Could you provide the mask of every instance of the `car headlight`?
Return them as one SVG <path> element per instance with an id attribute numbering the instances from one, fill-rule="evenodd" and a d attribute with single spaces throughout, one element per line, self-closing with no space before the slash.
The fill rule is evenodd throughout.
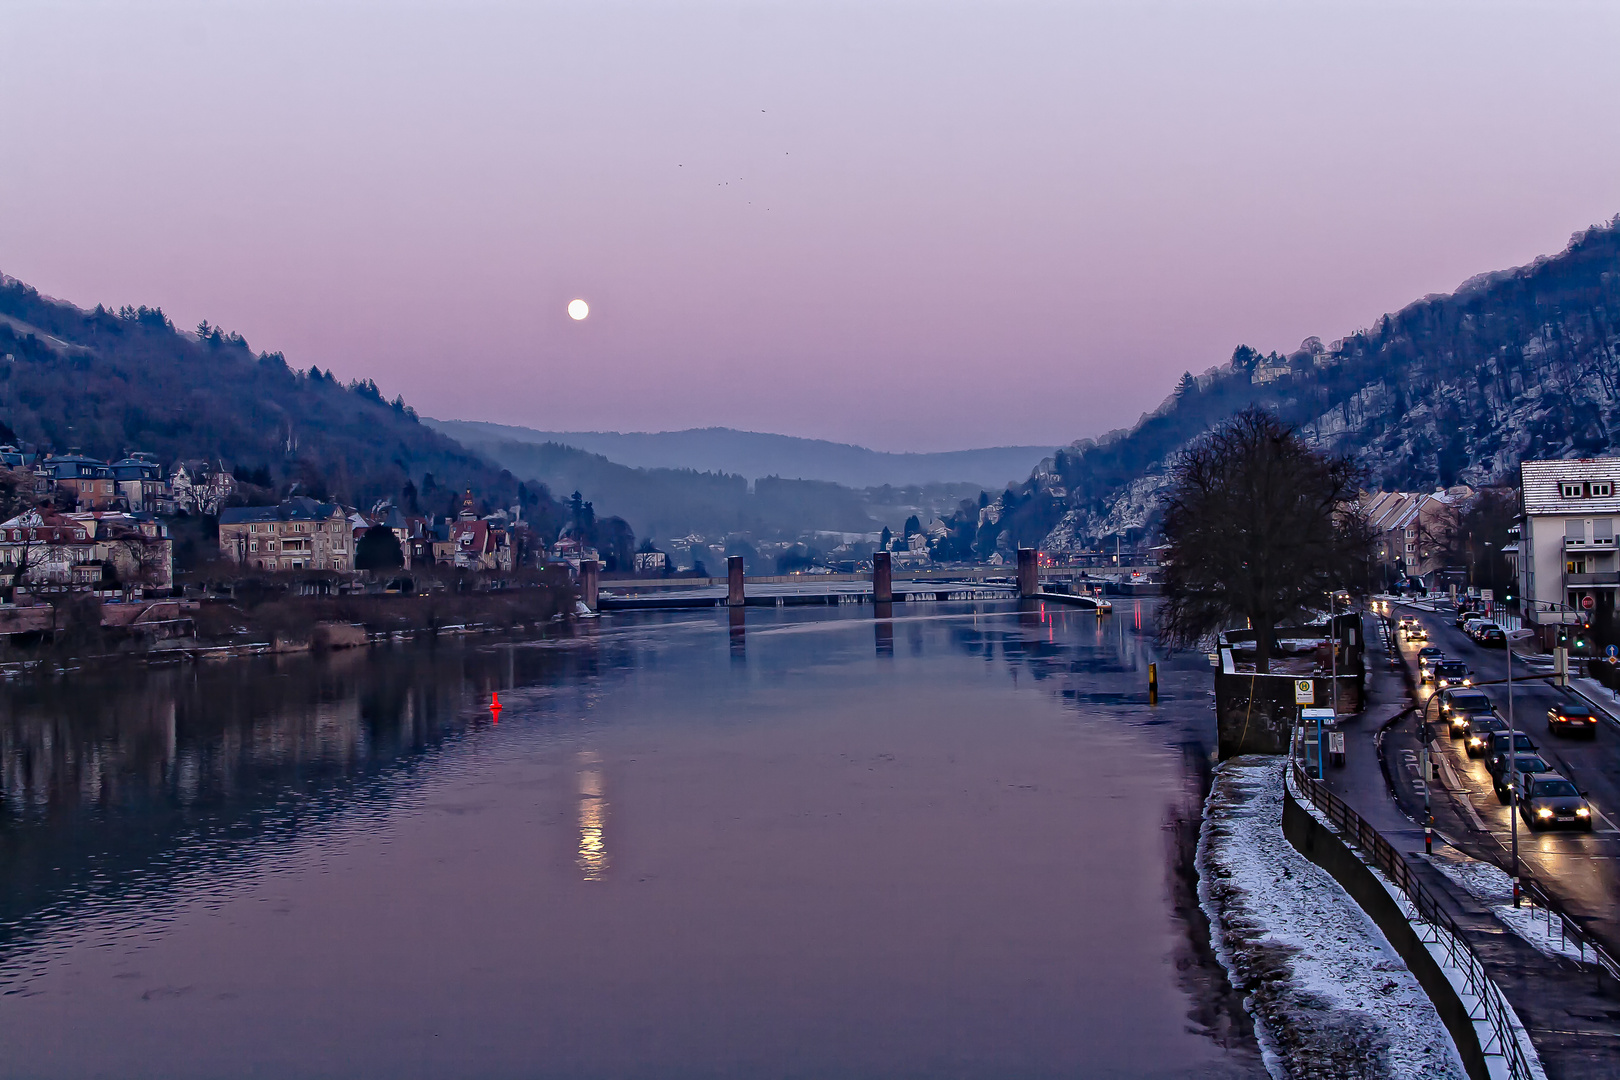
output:
<path id="1" fill-rule="evenodd" d="M 1550 808 L 1542 807 L 1536 810 L 1537 817 L 1548 818 L 1553 817 L 1553 812 Z"/>
<path id="2" fill-rule="evenodd" d="M 1590 817 L 1590 810 L 1585 807 L 1578 807 L 1575 812 L 1578 817 Z"/>
<path id="3" fill-rule="evenodd" d="M 1478 747 L 1483 746 L 1483 740 L 1477 737 L 1474 737 L 1469 739 L 1469 745 L 1473 747 Z"/>

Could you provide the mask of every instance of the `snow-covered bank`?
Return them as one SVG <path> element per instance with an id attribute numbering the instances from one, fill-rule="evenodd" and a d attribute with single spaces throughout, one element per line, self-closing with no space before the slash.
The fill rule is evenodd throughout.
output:
<path id="1" fill-rule="evenodd" d="M 1284 759 L 1273 757 L 1243 757 L 1226 761 L 1217 770 L 1207 805 L 1198 859 L 1200 899 L 1210 919 L 1218 953 L 1234 984 L 1246 990 L 1272 1073 L 1290 1080 L 1416 1078 L 1427 1080 L 1464 1080 L 1466 1075 L 1449 1034 L 1422 988 L 1380 931 L 1336 881 L 1294 849 L 1282 833 Z"/>

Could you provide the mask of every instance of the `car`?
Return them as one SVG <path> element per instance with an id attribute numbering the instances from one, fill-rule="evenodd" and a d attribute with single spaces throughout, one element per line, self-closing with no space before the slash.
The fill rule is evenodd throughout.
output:
<path id="1" fill-rule="evenodd" d="M 1501 631 L 1500 625 L 1488 619 L 1471 622 L 1470 637 L 1477 642 L 1483 638 L 1484 634 L 1493 629 Z"/>
<path id="2" fill-rule="evenodd" d="M 1463 607 L 1458 610 L 1455 619 L 1455 625 L 1459 628 L 1463 628 L 1469 619 L 1482 617 L 1482 612 L 1477 609 Z"/>
<path id="3" fill-rule="evenodd" d="M 1559 702 L 1548 709 L 1548 729 L 1550 733 L 1578 734 L 1595 739 L 1598 723 L 1598 718 L 1592 709 L 1584 704 L 1573 702 Z"/>
<path id="4" fill-rule="evenodd" d="M 1519 803 L 1519 810 L 1531 830 L 1566 825 L 1590 831 L 1592 827 L 1592 808 L 1573 783 L 1559 774 L 1550 772 L 1541 774 L 1526 774 L 1521 777 L 1522 796 Z"/>
<path id="5" fill-rule="evenodd" d="M 1488 620 L 1477 617 L 1467 620 L 1462 627 L 1463 632 L 1472 639 L 1474 639 L 1476 630 Z"/>
<path id="6" fill-rule="evenodd" d="M 1434 680 L 1438 688 L 1459 687 L 1472 687 L 1472 673 L 1466 663 L 1453 659 L 1446 659 L 1438 663 L 1435 668 Z"/>
<path id="7" fill-rule="evenodd" d="M 1404 615 L 1399 618 L 1397 628 L 1403 635 L 1413 626 L 1417 624 L 1417 620 L 1414 616 Z"/>
<path id="8" fill-rule="evenodd" d="M 1507 723 L 1494 713 L 1490 714 L 1477 713 L 1469 716 L 1464 736 L 1466 753 L 1471 758 L 1479 758 L 1485 754 L 1490 734 L 1500 731 L 1506 731 Z"/>
<path id="9" fill-rule="evenodd" d="M 1541 774 L 1553 771 L 1551 766 L 1537 754 L 1515 754 L 1511 763 L 1511 768 L 1504 767 L 1493 775 L 1493 787 L 1499 802 L 1505 805 L 1511 801 L 1511 789 L 1516 782 L 1522 783 L 1520 776 Z M 1520 790 L 1528 790 L 1521 786 Z"/>
<path id="10" fill-rule="evenodd" d="M 1430 638 L 1427 630 L 1421 623 L 1416 623 L 1406 630 L 1406 637 L 1408 641 L 1426 641 Z"/>
<path id="11" fill-rule="evenodd" d="M 1448 688 L 1440 691 L 1438 708 L 1441 721 L 1449 726 L 1452 737 L 1461 738 L 1466 729 L 1469 715 L 1477 713 L 1492 713 L 1491 701 L 1484 692 L 1470 688 Z"/>
<path id="12" fill-rule="evenodd" d="M 1494 779 L 1503 768 L 1508 754 L 1509 732 L 1505 730 L 1491 733 L 1486 749 L 1485 762 L 1487 770 Z M 1539 749 L 1533 740 L 1524 732 L 1518 731 L 1512 735 L 1514 753 L 1535 753 Z"/>
<path id="13" fill-rule="evenodd" d="M 1419 650 L 1418 657 L 1418 673 L 1420 682 L 1430 682 L 1433 678 L 1433 668 L 1444 656 L 1443 652 L 1438 647 L 1427 646 Z"/>
<path id="14" fill-rule="evenodd" d="M 1484 647 L 1491 648 L 1507 648 L 1506 632 L 1497 626 L 1492 625 L 1482 628 L 1476 640 Z"/>

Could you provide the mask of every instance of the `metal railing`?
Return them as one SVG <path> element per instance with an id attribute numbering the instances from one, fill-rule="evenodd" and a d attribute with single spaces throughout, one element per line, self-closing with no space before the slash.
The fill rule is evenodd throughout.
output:
<path id="1" fill-rule="evenodd" d="M 1437 898 L 1415 877 L 1404 857 L 1375 829 L 1322 783 L 1308 776 L 1295 759 L 1290 762 L 1294 785 L 1339 828 L 1342 837 L 1355 846 L 1404 893 L 1418 920 L 1412 923 L 1422 942 L 1441 946 L 1450 965 L 1461 973 L 1473 1001 L 1469 1019 L 1488 1023 L 1492 1036 L 1481 1045 L 1482 1054 L 1503 1058 L 1510 1080 L 1531 1080 L 1535 1077 L 1517 1037 L 1511 1011 L 1501 991 L 1489 977 L 1481 960 L 1467 943 L 1460 928 L 1441 906 Z"/>

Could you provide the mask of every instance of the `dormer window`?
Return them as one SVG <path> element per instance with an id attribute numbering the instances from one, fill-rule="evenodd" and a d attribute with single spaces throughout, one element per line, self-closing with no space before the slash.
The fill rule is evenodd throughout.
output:
<path id="1" fill-rule="evenodd" d="M 1599 482 L 1595 481 L 1590 483 L 1590 491 L 1591 497 L 1597 498 L 1602 497 L 1611 497 L 1613 488 L 1611 482 Z"/>
<path id="2" fill-rule="evenodd" d="M 1568 499 L 1583 498 L 1583 484 L 1580 482 L 1569 482 L 1567 481 L 1560 484 L 1562 497 Z"/>

